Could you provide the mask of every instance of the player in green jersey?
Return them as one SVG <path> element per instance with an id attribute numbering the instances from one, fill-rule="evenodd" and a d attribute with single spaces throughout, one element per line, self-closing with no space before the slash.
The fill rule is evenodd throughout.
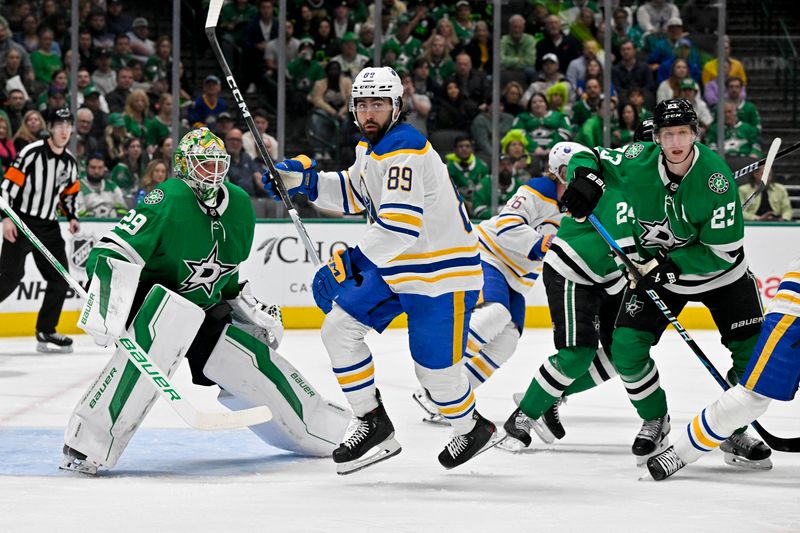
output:
<path id="1" fill-rule="evenodd" d="M 631 448 L 639 464 L 666 446 L 670 426 L 665 392 L 660 385 L 658 370 L 650 354 L 650 347 L 657 343 L 669 322 L 645 291 L 655 289 L 669 309 L 677 315 L 689 301 L 701 302 L 708 308 L 720 332 L 722 342 L 731 352 L 733 364 L 727 378 L 733 383 L 741 376 L 757 341 L 763 317 L 756 281 L 748 269 L 743 247 L 744 226 L 741 206 L 732 173 L 724 160 L 697 140 L 697 117 L 690 103 L 683 99 L 672 99 L 659 103 L 654 114 L 654 143 L 642 142 L 629 145 L 610 166 L 604 165 L 600 173 L 596 163 L 585 161 L 586 165 L 601 177 L 588 172 L 577 178 L 562 199 L 576 217 L 589 215 L 603 196 L 603 183 L 623 192 L 631 209 L 619 215 L 632 220 L 637 248 L 643 260 L 639 268 L 643 277 L 641 281 L 626 288 L 613 336 L 614 362 L 632 402 L 644 423 Z M 726 454 L 726 462 L 762 468 L 772 466 L 768 459 L 770 451 L 762 442 L 746 434 L 743 428 L 720 446 Z"/>
<path id="2" fill-rule="evenodd" d="M 274 414 L 271 421 L 251 428 L 261 438 L 274 446 L 308 455 L 328 456 L 344 434 L 350 417 L 348 410 L 325 402 L 291 364 L 275 352 L 284 332 L 278 306 L 261 304 L 251 293 L 249 282 L 240 283 L 239 269 L 250 253 L 254 233 L 255 215 L 248 195 L 242 188 L 225 181 L 230 159 L 221 140 L 204 127 L 185 134 L 174 154 L 175 177 L 156 187 L 107 234 L 90 253 L 86 268 L 91 284 L 79 324 L 104 347 L 123 334 L 135 339 L 166 374 L 174 372 L 184 355 L 188 360 L 194 384 L 221 386 L 220 402 L 235 409 L 266 404 Z M 149 385 L 140 383 L 139 372 L 120 347 L 74 410 L 66 430 L 63 468 L 93 474 L 100 467 L 112 468 L 158 395 Z"/>

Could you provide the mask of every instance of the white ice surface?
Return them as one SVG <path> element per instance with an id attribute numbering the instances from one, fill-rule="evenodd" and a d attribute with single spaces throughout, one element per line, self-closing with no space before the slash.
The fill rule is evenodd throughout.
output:
<path id="1" fill-rule="evenodd" d="M 644 472 L 636 468 L 629 448 L 640 424 L 618 380 L 571 398 L 561 411 L 568 436 L 551 446 L 534 441 L 535 452 L 517 455 L 493 449 L 453 472 L 443 470 L 435 459 L 449 435 L 449 430 L 420 423 L 421 413 L 410 397 L 416 386 L 404 330 L 392 330 L 368 339 L 376 359 L 376 379 L 404 450 L 399 456 L 349 476 L 338 476 L 330 459 L 301 459 L 267 446 L 246 430 L 212 433 L 190 430 L 164 403 L 158 402 L 114 470 L 92 478 L 58 471 L 64 426 L 79 397 L 105 363 L 109 352 L 94 346 L 88 337 L 77 337 L 74 355 L 37 355 L 33 339 L 0 339 L 0 532 L 45 531 L 102 531 L 112 533 L 132 531 L 302 532 L 553 531 L 736 531 L 800 531 L 800 455 L 773 453 L 774 469 L 768 472 L 744 471 L 723 464 L 721 452 L 714 452 L 663 483 L 640 480 Z M 691 417 L 720 393 L 718 387 L 677 335 L 669 331 L 654 352 L 668 396 L 675 434 L 683 430 Z M 516 356 L 477 393 L 479 411 L 501 425 L 513 409 L 511 393 L 525 389 L 535 369 L 553 349 L 549 330 L 526 330 Z M 280 350 L 327 397 L 344 404 L 317 331 L 288 331 Z M 761 422 L 765 428 L 781 436 L 800 436 L 800 407 L 795 403 L 774 402 Z M 183 364 L 176 379 L 199 407 L 210 410 L 224 409 L 216 403 L 216 388 L 195 387 L 189 383 L 188 365 Z M 715 332 L 695 332 L 696 339 L 721 369 L 728 366 Z"/>

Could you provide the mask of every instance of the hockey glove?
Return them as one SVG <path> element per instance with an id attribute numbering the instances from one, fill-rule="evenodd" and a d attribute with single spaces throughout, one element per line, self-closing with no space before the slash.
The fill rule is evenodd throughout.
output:
<path id="1" fill-rule="evenodd" d="M 656 289 L 668 283 L 673 283 L 677 280 L 680 273 L 680 269 L 669 257 L 663 250 L 659 250 L 656 257 L 638 267 L 640 273 L 642 277 L 638 282 L 631 282 L 631 288 L 636 288 L 644 291 Z"/>
<path id="2" fill-rule="evenodd" d="M 540 238 L 533 246 L 527 256 L 529 260 L 541 260 L 549 249 L 554 238 L 556 234 L 549 234 Z"/>
<path id="3" fill-rule="evenodd" d="M 603 179 L 599 176 L 599 171 L 586 167 L 579 167 L 575 169 L 573 178 L 562 196 L 561 202 L 571 213 L 575 219 L 583 219 L 593 212 L 603 194 L 605 186 Z"/>
<path id="4" fill-rule="evenodd" d="M 343 250 L 339 250 L 335 252 L 326 265 L 322 266 L 317 272 L 314 278 L 312 286 L 312 293 L 315 301 L 319 308 L 326 314 L 331 310 L 333 301 L 338 295 L 345 281 L 355 279 L 358 274 L 357 269 L 352 263 L 350 258 L 351 248 Z"/>
<path id="5" fill-rule="evenodd" d="M 249 332 L 267 344 L 273 349 L 277 349 L 284 334 L 284 329 L 280 307 L 275 304 L 268 305 L 258 300 L 252 293 L 250 282 L 247 281 L 240 285 L 240 294 L 234 299 L 226 301 L 232 307 L 232 316 L 237 326 L 253 326 L 259 331 L 254 332 L 252 328 L 247 328 Z"/>
<path id="6" fill-rule="evenodd" d="M 304 155 L 300 155 L 295 158 L 283 160 L 275 165 L 290 197 L 299 192 L 305 194 L 311 202 L 316 201 L 318 194 L 318 177 L 316 161 Z M 271 198 L 280 201 L 277 186 L 272 175 L 267 169 L 262 176 L 262 181 L 264 189 Z"/>

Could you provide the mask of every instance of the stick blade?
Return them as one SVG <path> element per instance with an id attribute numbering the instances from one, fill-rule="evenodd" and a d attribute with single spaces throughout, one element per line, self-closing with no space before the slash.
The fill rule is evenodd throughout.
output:
<path id="1" fill-rule="evenodd" d="M 193 410 L 184 413 L 182 409 L 175 409 L 185 422 L 195 429 L 210 431 L 215 431 L 240 428 L 252 426 L 267 422 L 272 419 L 272 412 L 267 406 L 259 406 L 237 411 L 221 412 L 201 412 Z"/>
<path id="2" fill-rule="evenodd" d="M 765 163 L 764 170 L 762 174 L 761 181 L 763 188 L 767 187 L 771 178 L 773 164 L 782 143 L 782 139 L 780 137 L 776 137 L 772 142 L 769 149 Z"/>
<path id="3" fill-rule="evenodd" d="M 216 27 L 224 1 L 225 0 L 210 0 L 208 9 L 208 13 L 205 27 L 207 29 Z"/>

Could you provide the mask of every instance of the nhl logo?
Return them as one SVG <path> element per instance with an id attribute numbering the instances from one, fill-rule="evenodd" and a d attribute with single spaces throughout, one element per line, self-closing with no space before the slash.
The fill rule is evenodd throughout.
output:
<path id="1" fill-rule="evenodd" d="M 644 148 L 643 144 L 637 142 L 632 144 L 626 149 L 624 154 L 627 159 L 634 159 L 642 152 Z"/>
<path id="2" fill-rule="evenodd" d="M 160 189 L 154 189 L 144 197 L 143 202 L 148 205 L 152 205 L 160 203 L 164 197 L 164 192 Z"/>
<path id="3" fill-rule="evenodd" d="M 709 177 L 708 184 L 709 188 L 714 192 L 718 194 L 724 194 L 729 188 L 729 183 L 723 174 L 719 173 L 714 173 Z"/>
<path id="4" fill-rule="evenodd" d="M 79 235 L 72 238 L 72 250 L 69 258 L 71 265 L 80 270 L 85 270 L 87 260 L 90 252 L 96 242 L 94 235 Z"/>

